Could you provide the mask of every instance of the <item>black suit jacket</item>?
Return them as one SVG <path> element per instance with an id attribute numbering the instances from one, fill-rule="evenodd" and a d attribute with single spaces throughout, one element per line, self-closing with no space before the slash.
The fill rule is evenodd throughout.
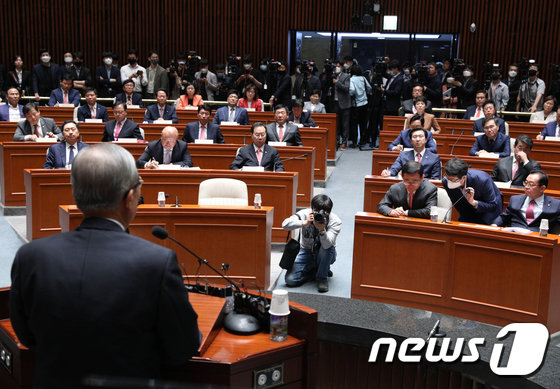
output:
<path id="1" fill-rule="evenodd" d="M 514 155 L 509 157 L 501 158 L 495 165 L 491 174 L 492 181 L 505 182 L 512 181 L 511 184 L 513 186 L 523 187 L 523 183 L 532 170 L 540 170 L 540 165 L 537 161 L 530 159 L 526 164 L 519 167 L 514 178 L 512 180 L 512 167 Z"/>
<path id="2" fill-rule="evenodd" d="M 22 72 L 22 81 L 23 82 L 19 83 L 17 76 L 14 71 L 9 71 L 6 78 L 5 83 L 5 88 L 6 92 L 9 88 L 15 87 L 20 88 L 25 94 L 27 96 L 33 95 L 32 75 L 31 72 L 32 71 L 24 70 Z"/>
<path id="3" fill-rule="evenodd" d="M 133 105 L 137 105 L 141 108 L 143 108 L 144 107 L 141 94 L 136 92 L 133 92 L 132 97 L 132 103 Z M 118 93 L 115 97 L 115 102 L 122 102 L 126 103 L 127 101 L 126 93 L 122 92 Z"/>
<path id="4" fill-rule="evenodd" d="M 161 140 L 158 140 L 149 142 L 144 152 L 138 160 L 137 165 L 138 168 L 144 168 L 144 165 L 153 158 L 160 164 L 163 164 L 164 156 L 163 145 L 162 147 Z M 192 167 L 193 165 L 191 157 L 186 143 L 178 139 L 172 151 L 171 159 L 171 163 L 175 165 L 179 165 L 183 167 Z"/>
<path id="5" fill-rule="evenodd" d="M 156 103 L 147 107 L 145 115 L 143 120 L 146 122 L 151 123 L 159 118 L 159 105 Z M 174 123 L 178 123 L 178 119 L 175 107 L 168 104 L 165 104 L 163 116 L 163 120 L 170 120 Z"/>
<path id="6" fill-rule="evenodd" d="M 423 180 L 416 192 L 414 194 L 412 202 L 412 209 L 409 205 L 408 194 L 403 182 L 396 183 L 391 186 L 377 207 L 377 211 L 384 215 L 389 215 L 390 211 L 401 206 L 404 210 L 408 210 L 408 217 L 424 218 L 429 219 L 431 206 L 437 205 L 437 187 L 427 180 Z"/>
<path id="7" fill-rule="evenodd" d="M 258 159 L 252 143 L 239 149 L 239 151 L 234 161 L 230 166 L 230 169 L 235 170 L 239 170 L 246 166 L 259 166 Z M 284 167 L 279 157 L 278 151 L 274 148 L 266 144 L 262 147 L 265 147 L 260 166 L 263 166 L 265 171 L 284 171 Z"/>
<path id="8" fill-rule="evenodd" d="M 501 226 L 521 227 L 535 231 L 539 231 L 541 219 L 549 219 L 549 232 L 556 224 L 560 223 L 560 200 L 544 195 L 543 210 L 541 214 L 530 223 L 528 225 L 524 214 L 521 210 L 527 196 L 525 195 L 516 195 L 511 197 L 509 203 L 505 211 L 494 220 L 494 224 Z"/>
<path id="9" fill-rule="evenodd" d="M 401 99 L 402 89 L 404 78 L 403 72 L 393 76 L 394 79 L 389 86 L 391 79 L 387 81 L 388 88 L 386 88 L 384 92 L 385 106 L 385 110 L 391 112 L 397 112 L 401 104 Z"/>
<path id="10" fill-rule="evenodd" d="M 106 67 L 107 66 L 103 65 L 96 68 L 96 82 L 98 87 L 99 97 L 113 97 L 120 91 L 122 86 L 121 81 L 120 72 L 118 68 L 114 66 L 111 66 L 110 74 L 110 78 L 108 78 Z M 110 79 L 115 79 L 115 82 L 111 82 Z"/>
<path id="11" fill-rule="evenodd" d="M 212 139 L 214 143 L 218 143 L 222 144 L 225 143 L 224 139 L 219 126 L 209 121 L 206 125 L 206 139 Z M 194 143 L 197 138 L 198 140 L 199 126 L 199 121 L 193 122 L 187 124 L 183 133 L 182 140 L 188 143 Z"/>
<path id="12" fill-rule="evenodd" d="M 35 368 L 34 383 L 36 387 L 77 388 L 83 375 L 93 374 L 132 377 L 158 377 L 162 365 L 176 365 L 184 363 L 197 351 L 200 338 L 196 314 L 189 302 L 175 253 L 163 247 L 125 233 L 116 223 L 103 218 L 87 218 L 76 230 L 33 241 L 21 247 L 15 257 L 12 269 L 12 283 L 10 297 L 10 318 L 19 340 L 35 351 Z"/>
<path id="13" fill-rule="evenodd" d="M 301 124 L 305 127 L 315 127 L 316 125 L 309 112 L 306 112 L 302 111 L 302 112 L 299 119 L 300 124 Z M 295 117 L 293 113 L 294 112 L 291 112 L 288 117 L 288 122 L 293 122 L 295 121 Z"/>
<path id="14" fill-rule="evenodd" d="M 127 119 L 121 129 L 119 134 L 119 138 L 135 138 L 141 140 L 143 140 L 138 124 L 129 119 Z M 110 142 L 115 140 L 114 136 L 114 132 L 116 127 L 116 120 L 111 120 L 105 124 L 105 128 L 102 140 L 102 142 Z"/>
<path id="15" fill-rule="evenodd" d="M 91 111 L 88 104 L 87 103 L 78 108 L 78 109 L 77 113 L 78 121 L 82 122 L 86 119 L 91 119 Z M 103 106 L 97 103 L 96 112 L 96 118 L 94 119 L 102 119 L 104 123 L 108 121 L 108 113 L 107 109 Z"/>

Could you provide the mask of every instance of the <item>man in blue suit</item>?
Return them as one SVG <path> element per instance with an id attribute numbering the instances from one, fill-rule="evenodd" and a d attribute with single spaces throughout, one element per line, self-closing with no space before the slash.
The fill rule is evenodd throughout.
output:
<path id="1" fill-rule="evenodd" d="M 484 127 L 484 119 L 490 118 L 494 118 L 495 122 L 499 129 L 499 133 L 506 134 L 505 123 L 502 119 L 496 116 L 495 103 L 491 100 L 486 100 L 483 105 L 484 118 L 478 119 L 474 121 L 473 127 L 472 134 L 484 132 L 483 125 Z"/>
<path id="2" fill-rule="evenodd" d="M 106 108 L 96 102 L 97 96 L 97 91 L 93 88 L 87 88 L 85 91 L 85 95 L 86 103 L 78 109 L 77 113 L 78 121 L 83 122 L 87 119 L 100 119 L 104 122 L 108 122 L 108 112 Z"/>
<path id="3" fill-rule="evenodd" d="M 120 138 L 135 138 L 139 140 L 143 140 L 143 138 L 138 125 L 133 121 L 127 119 L 126 103 L 120 102 L 113 106 L 113 112 L 115 116 L 115 120 L 112 120 L 106 123 L 104 133 L 102 138 L 102 142 L 111 142 L 119 139 Z"/>
<path id="4" fill-rule="evenodd" d="M 79 141 L 79 124 L 72 120 L 67 120 L 62 125 L 62 134 L 64 138 L 64 141 L 59 143 L 53 144 L 48 151 L 46 161 L 43 166 L 44 169 L 58 169 L 71 168 L 74 159 L 81 150 L 88 145 Z"/>
<path id="5" fill-rule="evenodd" d="M 316 125 L 309 112 L 303 112 L 303 101 L 300 99 L 295 99 L 292 104 L 292 111 L 288 117 L 288 122 L 292 124 L 300 124 L 305 127 L 315 127 Z"/>
<path id="6" fill-rule="evenodd" d="M 57 106 L 60 104 L 72 104 L 76 107 L 79 106 L 80 100 L 80 95 L 77 90 L 72 88 L 73 82 L 72 77 L 67 73 L 65 73 L 62 78 L 60 82 L 60 88 L 53 89 L 51 93 L 48 105 L 52 107 L 53 106 Z"/>
<path id="7" fill-rule="evenodd" d="M 420 162 L 423 167 L 423 176 L 428 179 L 432 179 L 441 180 L 441 164 L 439 155 L 432 153 L 425 148 L 428 131 L 422 128 L 410 129 L 409 133 L 410 139 L 413 146 L 413 150 L 405 151 L 401 152 L 396 160 L 390 169 L 386 169 L 382 172 L 382 176 L 397 176 L 407 162 L 412 161 Z"/>
<path id="8" fill-rule="evenodd" d="M 424 118 L 420 115 L 415 115 L 411 118 L 410 125 L 410 129 L 406 129 L 401 131 L 398 137 L 389 145 L 388 150 L 391 151 L 401 151 L 405 148 L 411 148 L 413 147 L 410 136 L 410 131 L 413 129 L 423 128 L 424 122 Z M 431 132 L 427 132 L 426 149 L 432 153 L 437 154 L 437 147 L 433 139 L 433 136 Z"/>
<path id="9" fill-rule="evenodd" d="M 560 107 L 557 111 L 557 119 L 556 121 L 547 123 L 543 130 L 536 138 L 538 140 L 542 140 L 546 139 L 547 136 L 551 137 L 555 137 L 560 136 Z"/>
<path id="10" fill-rule="evenodd" d="M 494 224 L 501 226 L 522 227 L 534 231 L 539 231 L 541 220 L 548 219 L 549 231 L 560 222 L 560 200 L 545 195 L 544 193 L 548 184 L 548 175 L 544 172 L 540 170 L 536 170 L 527 176 L 524 186 L 525 194 L 512 196 L 506 209 L 503 213 L 494 220 Z"/>
<path id="11" fill-rule="evenodd" d="M 130 79 L 125 80 L 122 86 L 123 92 L 117 94 L 115 98 L 115 103 L 119 102 L 123 102 L 129 105 L 137 105 L 141 108 L 144 107 L 142 99 L 142 94 L 140 93 L 134 92 L 134 81 Z"/>
<path id="12" fill-rule="evenodd" d="M 459 221 L 466 222 L 484 224 L 490 225 L 501 212 L 503 204 L 503 196 L 490 177 L 487 173 L 479 170 L 469 169 L 467 163 L 459 158 L 455 157 L 446 163 L 444 167 L 445 172 L 445 176 L 442 180 L 442 184 L 459 214 Z"/>
<path id="13" fill-rule="evenodd" d="M 159 120 L 170 120 L 174 123 L 178 123 L 178 119 L 175 107 L 167 104 L 168 97 L 167 92 L 164 88 L 157 89 L 156 95 L 157 103 L 148 106 L 144 117 L 143 121 L 149 123 L 157 122 Z"/>
<path id="14" fill-rule="evenodd" d="M 219 125 L 222 121 L 236 122 L 241 125 L 248 125 L 250 124 L 248 115 L 246 109 L 237 106 L 239 98 L 238 92 L 234 88 L 228 92 L 227 99 L 228 105 L 224 107 L 219 108 L 216 112 L 214 118 L 213 123 Z"/>
<path id="15" fill-rule="evenodd" d="M 253 124 L 251 128 L 252 140 L 250 144 L 240 148 L 238 153 L 235 159 L 230 166 L 230 169 L 235 170 L 240 170 L 245 166 L 262 166 L 265 171 L 284 171 L 284 166 L 280 160 L 278 151 L 273 147 L 266 144 L 267 136 L 267 132 L 263 123 L 258 122 Z"/>
<path id="16" fill-rule="evenodd" d="M 194 122 L 188 123 L 183 133 L 182 140 L 188 143 L 194 143 L 196 139 L 212 139 L 214 143 L 225 143 L 224 139 L 219 126 L 209 121 L 212 110 L 208 105 L 204 104 L 198 107 L 198 121 Z"/>
<path id="17" fill-rule="evenodd" d="M 138 160 L 137 165 L 138 168 L 157 169 L 160 164 L 170 165 L 168 164 L 178 165 L 182 167 L 192 167 L 193 165 L 191 157 L 186 143 L 178 139 L 178 131 L 175 127 L 167 126 L 162 130 L 161 139 L 149 142 L 144 152 Z"/>
<path id="18" fill-rule="evenodd" d="M 469 153 L 472 156 L 479 156 L 483 157 L 487 154 L 498 154 L 500 158 L 508 157 L 511 153 L 510 140 L 510 136 L 498 132 L 498 128 L 496 124 L 496 119 L 492 117 L 483 119 L 484 123 L 484 134 L 477 137 L 474 144 Z"/>
<path id="19" fill-rule="evenodd" d="M 23 112 L 23 106 L 19 104 L 20 96 L 20 92 L 17 88 L 13 87 L 7 90 L 7 104 L 0 106 L 0 121 L 18 121 L 24 117 Z"/>

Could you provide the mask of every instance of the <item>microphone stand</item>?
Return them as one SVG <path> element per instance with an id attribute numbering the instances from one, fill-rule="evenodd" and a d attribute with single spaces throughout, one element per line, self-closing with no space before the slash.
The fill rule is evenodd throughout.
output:
<path id="1" fill-rule="evenodd" d="M 456 145 L 461 138 L 465 131 L 465 129 L 463 129 L 453 145 L 450 152 L 450 155 L 453 155 L 453 152 Z M 454 127 L 452 130 L 454 131 Z"/>

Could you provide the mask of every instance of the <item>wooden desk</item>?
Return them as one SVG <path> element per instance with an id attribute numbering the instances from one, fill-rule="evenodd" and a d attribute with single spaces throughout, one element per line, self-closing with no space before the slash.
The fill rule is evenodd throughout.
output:
<path id="1" fill-rule="evenodd" d="M 552 333 L 560 330 L 560 307 L 556 300 L 560 293 L 560 256 L 558 236 L 541 237 L 536 233 L 525 235 L 477 227 L 464 223 L 442 224 L 419 219 L 398 219 L 360 211 L 355 218 L 352 286 L 351 297 L 428 310 L 502 326 L 514 322 L 539 322 L 545 324 Z"/>
<path id="2" fill-rule="evenodd" d="M 189 293 L 189 300 L 198 315 L 198 325 L 203 337 L 203 345 L 199 350 L 199 356 L 193 358 L 186 364 L 164 373 L 163 380 L 176 382 L 208 384 L 224 387 L 249 388 L 253 386 L 255 373 L 264 369 L 283 365 L 283 388 L 306 388 L 311 389 L 316 387 L 318 342 L 317 341 L 317 311 L 295 303 L 290 303 L 290 314 L 287 340 L 283 342 L 271 341 L 269 335 L 263 332 L 250 336 L 238 336 L 227 333 L 222 327 L 222 308 L 225 301 L 221 298 L 193 293 Z M 11 354 L 12 367 L 10 371 L 4 367 L 0 368 L 0 386 L 4 389 L 19 389 L 31 387 L 33 380 L 34 352 L 20 344 L 14 332 L 9 317 L 8 302 L 9 288 L 1 288 L 0 293 L 0 310 L 2 314 L 0 322 L 0 340 L 2 347 Z"/>
<path id="3" fill-rule="evenodd" d="M 194 170 L 162 171 L 141 169 L 139 172 L 143 179 L 142 193 L 146 203 L 157 203 L 157 192 L 162 191 L 170 194 L 167 204 L 174 203 L 177 194 L 180 204 L 198 204 L 198 185 L 206 179 L 215 178 L 232 178 L 241 180 L 248 185 L 249 202 L 251 205 L 255 193 L 261 193 L 263 205 L 274 208 L 272 242 L 284 242 L 286 234 L 282 228 L 282 221 L 296 212 L 295 201 L 298 177 L 296 172 L 245 172 L 226 170 Z M 70 172 L 65 170 L 27 169 L 24 171 L 26 192 L 26 216 L 27 228 L 26 239 L 31 240 L 61 232 L 58 222 L 58 206 L 62 204 L 74 204 L 70 181 Z"/>
<path id="4" fill-rule="evenodd" d="M 0 143 L 3 142 L 12 142 L 15 131 L 17 127 L 18 122 L 0 122 Z"/>
<path id="5" fill-rule="evenodd" d="M 2 191 L 1 201 L 4 206 L 25 206 L 25 190 L 23 170 L 41 168 L 45 162 L 46 154 L 49 144 L 30 142 L 7 142 L 0 145 L 0 180 Z M 314 163 L 315 149 L 307 147 L 278 147 L 281 159 L 298 157 L 284 163 L 286 171 L 298 172 L 297 195 L 297 206 L 305 207 L 309 205 L 313 193 L 314 173 L 313 169 Z M 189 149 L 194 165 L 206 169 L 228 169 L 236 154 L 239 145 L 214 145 L 190 144 Z M 131 152 L 137 160 L 146 147 L 142 142 L 135 144 L 122 144 L 122 146 Z M 306 157 L 301 157 L 302 153 L 308 153 Z"/>

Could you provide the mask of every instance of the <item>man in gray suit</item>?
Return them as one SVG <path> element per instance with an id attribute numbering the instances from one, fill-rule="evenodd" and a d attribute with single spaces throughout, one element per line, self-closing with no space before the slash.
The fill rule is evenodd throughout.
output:
<path id="1" fill-rule="evenodd" d="M 404 216 L 429 219 L 431 206 L 437 205 L 437 187 L 430 182 L 424 179 L 423 170 L 423 166 L 419 163 L 415 161 L 408 161 L 404 166 L 402 170 L 403 174 L 403 181 L 395 184 L 391 186 L 377 208 L 378 213 L 388 216 L 398 217 Z"/>
<path id="2" fill-rule="evenodd" d="M 335 71 L 337 75 L 333 80 L 335 93 L 335 105 L 337 117 L 337 144 L 341 143 L 340 149 L 344 151 L 347 147 L 347 143 L 349 132 L 351 107 L 352 109 L 352 103 L 349 91 L 351 77 L 348 70 L 353 63 L 352 57 L 345 57 L 344 62 L 338 61 Z"/>
<path id="3" fill-rule="evenodd" d="M 144 93 L 144 98 L 155 98 L 158 90 L 161 89 L 165 89 L 168 94 L 169 92 L 169 80 L 168 75 L 166 71 L 163 67 L 159 65 L 159 55 L 155 50 L 151 50 L 148 56 L 148 60 L 150 64 L 146 69 L 146 75 L 148 79 L 148 83 L 145 94 Z"/>
<path id="4" fill-rule="evenodd" d="M 275 107 L 275 114 L 274 112 L 275 122 L 271 123 L 266 126 L 267 138 L 268 141 L 277 142 L 286 142 L 286 146 L 303 146 L 301 139 L 301 135 L 297 126 L 287 122 L 288 116 L 288 110 L 286 106 L 280 104 Z"/>
<path id="5" fill-rule="evenodd" d="M 57 138 L 61 141 L 63 139 L 61 131 L 55 123 L 53 119 L 41 117 L 37 103 L 27 103 L 22 110 L 26 120 L 18 123 L 13 139 L 15 141 L 37 141 L 38 138 Z"/>
<path id="6" fill-rule="evenodd" d="M 492 180 L 496 182 L 511 182 L 511 187 L 524 187 L 524 182 L 529 174 L 535 170 L 540 170 L 540 164 L 536 161 L 529 158 L 529 155 L 533 146 L 533 140 L 527 135 L 523 134 L 516 138 L 514 145 L 514 155 L 503 158 L 500 159 L 493 169 L 491 176 Z"/>

